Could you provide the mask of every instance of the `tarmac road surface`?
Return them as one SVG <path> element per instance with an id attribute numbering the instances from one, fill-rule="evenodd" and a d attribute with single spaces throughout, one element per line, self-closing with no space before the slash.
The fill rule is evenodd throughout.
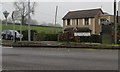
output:
<path id="1" fill-rule="evenodd" d="M 73 49 L 63 48 L 31 48 L 3 48 L 2 51 L 2 66 L 3 70 L 118 70 L 118 50 L 110 50 L 92 49 L 77 49 L 71 48 Z"/>

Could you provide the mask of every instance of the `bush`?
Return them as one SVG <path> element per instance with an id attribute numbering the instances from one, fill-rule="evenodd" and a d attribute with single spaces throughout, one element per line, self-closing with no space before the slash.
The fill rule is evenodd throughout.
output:
<path id="1" fill-rule="evenodd" d="M 101 43 L 102 39 L 101 41 L 101 36 L 99 35 L 93 35 L 93 34 L 90 36 L 84 36 L 80 37 L 80 42 L 86 42 L 97 43 Z"/>
<path id="2" fill-rule="evenodd" d="M 91 35 L 91 42 L 94 43 L 101 43 L 102 40 L 100 35 Z"/>
<path id="3" fill-rule="evenodd" d="M 58 37 L 58 34 L 47 34 L 44 32 L 40 32 L 42 33 L 37 33 L 35 37 L 35 40 L 38 41 L 57 41 Z"/>
<path id="4" fill-rule="evenodd" d="M 23 40 L 28 40 L 28 30 L 24 30 L 22 31 L 23 37 L 22 41 Z M 35 30 L 31 30 L 31 41 L 35 40 L 34 39 L 34 34 L 38 32 Z M 20 30 L 17 31 L 20 32 Z"/>
<path id="5" fill-rule="evenodd" d="M 47 41 L 57 41 L 58 39 L 58 34 L 46 34 L 45 39 Z"/>
<path id="6" fill-rule="evenodd" d="M 91 42 L 91 37 L 89 36 L 81 36 L 80 38 L 80 42 Z"/>
<path id="7" fill-rule="evenodd" d="M 42 33 L 37 33 L 35 37 L 36 42 L 37 41 L 41 41 L 45 40 L 46 35 L 45 37 L 46 33 L 44 32 L 40 32 Z"/>

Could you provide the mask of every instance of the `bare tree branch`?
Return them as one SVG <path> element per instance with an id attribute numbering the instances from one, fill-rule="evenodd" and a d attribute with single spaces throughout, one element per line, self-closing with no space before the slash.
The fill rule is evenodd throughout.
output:
<path id="1" fill-rule="evenodd" d="M 35 9 L 36 3 L 35 2 L 31 2 L 30 5 L 30 11 L 28 11 L 28 2 L 22 1 L 20 2 L 14 2 L 14 4 L 16 11 L 19 11 L 21 19 L 21 23 L 23 24 L 27 22 L 24 20 L 28 18 L 27 17 L 29 14 L 34 12 L 34 7 Z"/>

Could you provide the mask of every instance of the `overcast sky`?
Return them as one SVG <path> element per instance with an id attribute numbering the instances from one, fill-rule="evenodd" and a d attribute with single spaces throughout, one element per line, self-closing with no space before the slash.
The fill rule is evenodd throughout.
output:
<path id="1" fill-rule="evenodd" d="M 57 23 L 61 24 L 62 26 L 62 18 L 66 13 L 70 11 L 81 10 L 91 9 L 102 8 L 102 10 L 105 12 L 109 12 L 107 13 L 113 14 L 113 2 L 101 2 L 103 1 L 97 2 L 64 2 L 61 1 L 57 2 L 37 2 L 37 5 L 35 9 L 35 14 L 31 16 L 39 22 L 39 24 L 40 24 L 44 22 L 49 23 L 54 23 L 55 13 L 55 8 L 57 4 L 58 6 L 58 12 Z M 15 10 L 13 4 L 13 2 L 3 2 L 0 4 L 0 8 L 2 11 L 0 11 L 1 12 L 0 17 L 2 19 L 4 19 L 4 17 L 2 13 L 3 11 L 7 10 L 9 12 L 10 12 L 9 18 L 10 17 L 11 17 L 12 10 L 13 11 Z"/>

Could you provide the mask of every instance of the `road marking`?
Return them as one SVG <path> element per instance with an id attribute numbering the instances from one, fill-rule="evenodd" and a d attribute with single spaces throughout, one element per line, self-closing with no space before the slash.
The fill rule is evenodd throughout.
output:
<path id="1" fill-rule="evenodd" d="M 12 48 L 14 47 L 10 47 L 2 46 L 2 48 Z"/>

